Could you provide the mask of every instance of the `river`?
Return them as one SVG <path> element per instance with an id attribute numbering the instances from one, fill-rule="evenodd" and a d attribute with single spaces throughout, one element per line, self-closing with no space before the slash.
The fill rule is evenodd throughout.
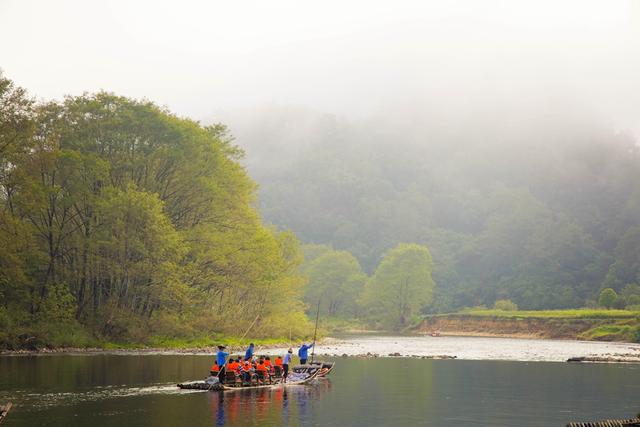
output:
<path id="1" fill-rule="evenodd" d="M 627 344 L 583 343 L 579 342 L 474 338 L 442 338 L 353 336 L 318 348 L 323 353 L 352 354 L 397 352 L 424 356 L 427 348 L 435 354 L 445 354 L 468 360 L 427 360 L 419 358 L 386 358 L 324 357 L 338 363 L 329 378 L 313 384 L 266 391 L 202 392 L 181 391 L 175 387 L 175 382 L 201 378 L 212 362 L 212 356 L 189 354 L 78 354 L 0 357 L 0 403 L 12 400 L 15 406 L 3 426 L 118 426 L 271 426 L 417 426 L 563 426 L 567 421 L 630 417 L 640 410 L 640 364 L 572 364 L 554 361 L 567 356 L 638 352 L 640 346 Z M 554 350 L 545 356 L 540 355 L 550 347 Z"/>

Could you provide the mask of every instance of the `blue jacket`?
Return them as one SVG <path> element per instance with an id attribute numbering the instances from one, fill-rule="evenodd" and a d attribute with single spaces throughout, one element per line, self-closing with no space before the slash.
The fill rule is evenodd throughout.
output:
<path id="1" fill-rule="evenodd" d="M 247 348 L 245 355 L 245 360 L 248 360 L 252 358 L 254 351 L 254 347 L 255 346 L 251 345 Z"/>
<path id="2" fill-rule="evenodd" d="M 298 351 L 298 355 L 300 359 L 308 359 L 308 349 L 312 348 L 314 346 L 313 342 L 312 344 L 308 345 L 303 344 Z"/>
<path id="3" fill-rule="evenodd" d="M 220 350 L 217 354 L 217 363 L 220 368 L 222 368 L 226 363 L 226 357 L 230 354 Z"/>

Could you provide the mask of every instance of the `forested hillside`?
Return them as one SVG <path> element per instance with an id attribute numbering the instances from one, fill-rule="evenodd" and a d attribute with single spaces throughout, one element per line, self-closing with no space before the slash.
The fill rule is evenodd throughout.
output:
<path id="1" fill-rule="evenodd" d="M 266 220 L 293 231 L 305 243 L 325 244 L 354 254 L 367 274 L 372 274 L 385 252 L 400 242 L 422 243 L 429 248 L 434 260 L 435 300 L 427 311 L 446 311 L 477 305 L 492 306 L 496 300 L 509 299 L 526 309 L 578 307 L 595 302 L 602 287 L 611 287 L 619 292 L 640 279 L 640 150 L 634 137 L 601 125 L 587 114 L 541 111 L 473 111 L 457 115 L 435 106 L 422 113 L 399 111 L 371 119 L 350 121 L 299 109 L 272 109 L 252 112 L 230 121 L 237 140 L 250 154 L 247 160 L 249 171 L 260 184 L 260 206 Z"/>
<path id="2" fill-rule="evenodd" d="M 296 239 L 291 233 L 281 233 L 264 226 L 255 208 L 255 185 L 238 162 L 244 153 L 231 144 L 224 126 L 203 127 L 194 121 L 180 118 L 148 101 L 138 101 L 103 92 L 67 98 L 60 102 L 38 102 L 0 74 L 0 347 L 38 347 L 42 345 L 86 345 L 94 341 L 143 342 L 151 338 L 191 338 L 241 335 L 253 326 L 252 337 L 275 337 L 309 332 L 301 298 L 303 281 L 297 270 L 302 258 Z"/>

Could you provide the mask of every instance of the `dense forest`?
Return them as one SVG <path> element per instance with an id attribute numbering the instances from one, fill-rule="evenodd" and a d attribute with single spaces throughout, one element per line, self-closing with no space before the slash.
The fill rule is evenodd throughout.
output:
<path id="1" fill-rule="evenodd" d="M 266 220 L 294 232 L 304 244 L 325 245 L 354 259 L 340 265 L 352 265 L 354 281 L 366 282 L 359 274 L 373 275 L 386 252 L 403 241 L 427 245 L 433 258 L 434 300 L 422 312 L 443 312 L 481 305 L 492 307 L 496 301 L 511 300 L 523 309 L 568 308 L 596 304 L 601 289 L 611 287 L 620 295 L 619 307 L 627 303 L 622 296 L 637 304 L 640 278 L 640 148 L 635 137 L 615 131 L 574 106 L 561 113 L 558 105 L 527 111 L 476 110 L 449 112 L 435 104 L 431 107 L 390 112 L 367 119 L 349 120 L 296 108 L 276 108 L 248 111 L 228 120 L 240 146 L 248 150 L 247 169 L 260 184 L 260 208 Z"/>
<path id="2" fill-rule="evenodd" d="M 465 115 L 455 122 L 435 113 L 404 116 L 399 112 L 370 119 L 349 121 L 304 110 L 272 108 L 231 121 L 236 140 L 223 124 L 204 126 L 144 100 L 135 100 L 104 92 L 67 97 L 60 101 L 38 101 L 0 74 L 0 349 L 113 342 L 161 343 L 173 340 L 206 341 L 248 335 L 253 338 L 302 337 L 313 331 L 309 317 L 318 305 L 326 316 L 389 329 L 402 329 L 416 323 L 420 315 L 483 306 L 505 309 L 569 308 L 598 305 L 610 308 L 636 307 L 640 302 L 640 148 L 634 138 L 573 115 Z"/>
<path id="3" fill-rule="evenodd" d="M 302 336 L 311 331 L 301 298 L 304 280 L 297 269 L 303 258 L 294 235 L 264 226 L 255 207 L 255 185 L 238 162 L 244 153 L 232 144 L 225 128 L 220 125 L 204 127 L 191 120 L 180 118 L 148 101 L 138 101 L 103 92 L 69 97 L 60 102 L 37 102 L 10 80 L 0 74 L 0 348 L 37 347 L 44 345 L 88 345 L 95 341 L 144 342 L 152 337 L 181 338 L 240 336 L 250 330 L 252 337 Z"/>

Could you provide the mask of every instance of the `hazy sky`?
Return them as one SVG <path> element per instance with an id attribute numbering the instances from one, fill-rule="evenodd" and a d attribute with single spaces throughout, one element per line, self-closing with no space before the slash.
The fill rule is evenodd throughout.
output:
<path id="1" fill-rule="evenodd" d="M 360 116 L 396 106 L 418 105 L 425 100 L 453 110 L 472 104 L 477 108 L 534 103 L 552 106 L 558 99 L 586 106 L 619 128 L 632 130 L 640 136 L 640 0 L 570 0 L 362 1 L 328 0 L 309 2 L 298 0 L 174 1 L 0 0 L 0 65 L 6 75 L 39 97 L 48 98 L 103 89 L 134 97 L 146 97 L 183 115 L 201 119 L 217 112 L 271 104 L 304 106 L 332 113 Z"/>

